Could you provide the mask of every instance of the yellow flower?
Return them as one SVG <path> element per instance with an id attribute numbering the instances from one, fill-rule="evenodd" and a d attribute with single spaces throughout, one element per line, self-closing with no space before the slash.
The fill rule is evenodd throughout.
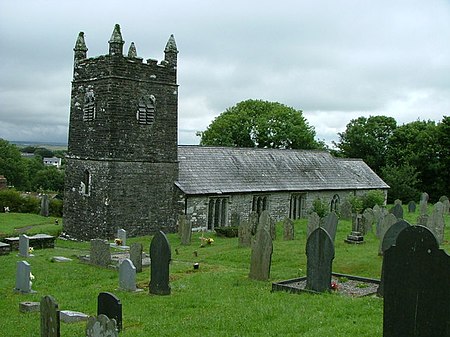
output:
<path id="1" fill-rule="evenodd" d="M 118 238 L 117 237 L 114 241 L 116 245 L 120 246 L 121 244 L 122 246 L 122 240 Z"/>

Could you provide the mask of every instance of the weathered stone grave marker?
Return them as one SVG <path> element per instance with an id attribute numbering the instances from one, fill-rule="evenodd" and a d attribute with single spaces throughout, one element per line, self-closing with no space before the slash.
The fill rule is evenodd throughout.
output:
<path id="1" fill-rule="evenodd" d="M 264 228 L 268 230 L 271 236 L 272 240 L 272 241 L 276 239 L 276 230 L 275 223 L 271 218 L 268 211 L 264 210 L 266 211 L 261 212 L 261 214 L 259 218 L 259 221 L 258 228 Z"/>
<path id="2" fill-rule="evenodd" d="M 374 221 L 374 213 L 372 208 L 367 208 L 363 211 L 362 216 L 362 225 L 360 230 L 361 230 L 363 236 L 367 235 L 368 233 L 372 232 L 372 228 Z"/>
<path id="3" fill-rule="evenodd" d="M 383 207 L 378 206 L 380 205 L 376 205 L 373 207 L 374 217 L 374 221 L 376 228 L 375 235 L 376 233 L 377 238 L 381 240 L 381 229 L 382 223 L 385 217 L 388 213 L 386 209 Z"/>
<path id="4" fill-rule="evenodd" d="M 17 263 L 16 276 L 16 281 L 14 290 L 18 292 L 25 293 L 32 293 L 36 292 L 31 289 L 32 284 L 31 281 L 31 268 L 30 264 L 26 261 L 18 261 Z"/>
<path id="5" fill-rule="evenodd" d="M 335 212 L 332 212 L 327 215 L 321 220 L 321 224 L 320 226 L 324 228 L 330 236 L 333 241 L 334 242 L 336 234 L 338 222 L 338 218 Z"/>
<path id="6" fill-rule="evenodd" d="M 118 332 L 115 319 L 110 319 L 105 315 L 101 314 L 96 317 L 89 317 L 88 322 L 86 328 L 86 337 L 118 337 Z"/>
<path id="7" fill-rule="evenodd" d="M 351 244 L 363 244 L 364 242 L 364 237 L 362 232 L 363 230 L 363 218 L 362 214 L 354 213 L 352 216 L 352 230 L 351 232 L 344 241 L 345 242 Z"/>
<path id="8" fill-rule="evenodd" d="M 118 229 L 117 233 L 117 237 L 120 241 L 121 239 L 121 246 L 126 246 L 127 238 L 127 234 L 125 229 Z"/>
<path id="9" fill-rule="evenodd" d="M 143 250 L 143 245 L 140 243 L 133 243 L 130 248 L 130 259 L 135 267 L 137 273 L 142 272 L 143 262 L 143 256 L 142 258 Z"/>
<path id="10" fill-rule="evenodd" d="M 381 222 L 380 231 L 380 236 L 379 249 L 378 254 L 381 255 L 382 255 L 382 245 L 385 233 L 389 230 L 388 229 L 398 221 L 394 214 L 389 213 L 387 214 L 386 214 Z"/>
<path id="11" fill-rule="evenodd" d="M 403 209 L 401 203 L 396 203 L 392 209 L 391 208 L 390 213 L 394 215 L 397 219 L 403 219 Z"/>
<path id="12" fill-rule="evenodd" d="M 178 218 L 178 222 L 181 241 L 181 245 L 190 245 L 191 241 L 192 233 L 192 223 L 189 218 L 185 215 L 180 215 Z"/>
<path id="13" fill-rule="evenodd" d="M 253 211 L 252 211 L 249 216 L 249 223 L 251 230 L 251 234 L 254 235 L 256 234 L 258 226 L 259 221 L 259 217 L 257 212 Z"/>
<path id="14" fill-rule="evenodd" d="M 434 205 L 433 210 L 431 216 L 428 217 L 427 223 L 426 227 L 431 230 L 431 231 L 435 236 L 439 244 L 442 244 L 444 240 L 444 230 L 445 226 L 444 211 L 444 205 L 440 202 L 438 202 Z"/>
<path id="15" fill-rule="evenodd" d="M 41 198 L 40 211 L 40 215 L 43 216 L 48 217 L 49 215 L 49 198 L 47 194 L 43 194 Z"/>
<path id="16" fill-rule="evenodd" d="M 270 275 L 271 260 L 272 256 L 273 248 L 272 238 L 267 227 L 260 226 L 257 231 L 255 238 L 252 244 L 251 260 L 249 278 L 256 280 L 268 280 Z"/>
<path id="17" fill-rule="evenodd" d="M 308 215 L 307 232 L 307 236 L 308 238 L 310 234 L 320 226 L 320 219 L 319 215 L 315 212 L 313 212 Z"/>
<path id="18" fill-rule="evenodd" d="M 251 245 L 251 241 L 252 237 L 251 230 L 250 222 L 248 221 L 242 221 L 239 226 L 238 229 L 238 246 L 241 247 L 250 247 Z"/>
<path id="19" fill-rule="evenodd" d="M 122 329 L 122 304 L 120 300 L 113 294 L 109 292 L 102 292 L 98 294 L 97 305 L 97 316 L 102 315 L 102 314 L 106 316 L 110 319 L 115 319 L 119 333 Z"/>
<path id="20" fill-rule="evenodd" d="M 57 302 L 55 300 L 52 296 L 47 295 L 42 298 L 40 302 L 40 323 L 41 337 L 60 337 L 60 313 Z"/>
<path id="21" fill-rule="evenodd" d="M 106 240 L 98 239 L 93 239 L 91 240 L 90 251 L 90 263 L 96 265 L 103 266 L 107 266 L 111 263 L 111 259 L 110 246 Z"/>
<path id="22" fill-rule="evenodd" d="M 135 267 L 130 259 L 124 259 L 121 263 L 119 267 L 119 289 L 127 291 L 136 291 L 136 269 Z"/>
<path id="23" fill-rule="evenodd" d="M 151 277 L 149 287 L 149 293 L 159 295 L 169 295 L 171 291 L 169 283 L 169 264 L 171 260 L 171 251 L 169 243 L 165 234 L 160 230 L 153 238 L 150 245 L 151 271 Z"/>
<path id="24" fill-rule="evenodd" d="M 22 257 L 28 258 L 29 257 L 34 255 L 30 254 L 29 238 L 27 235 L 23 234 L 22 233 L 19 237 L 19 256 Z"/>
<path id="25" fill-rule="evenodd" d="M 283 240 L 287 241 L 292 240 L 294 240 L 294 224 L 293 220 L 288 217 L 285 217 L 283 221 Z"/>
<path id="26" fill-rule="evenodd" d="M 410 226 L 403 230 L 397 237 L 396 245 L 389 248 L 384 255 L 384 308 L 383 337 L 396 337 L 400 336 L 423 337 L 450 336 L 450 288 L 447 283 L 450 278 L 450 258 L 444 251 L 439 249 L 439 245 L 431 231 L 422 226 Z"/>
<path id="27" fill-rule="evenodd" d="M 332 262 L 334 258 L 334 244 L 330 236 L 326 230 L 320 227 L 311 233 L 307 240 L 306 246 L 307 264 L 307 281 L 305 289 L 312 290 L 318 292 L 323 292 L 328 290 L 331 288 L 331 284 Z"/>
<path id="28" fill-rule="evenodd" d="M 448 197 L 446 196 L 441 196 L 439 200 L 443 204 L 444 208 L 444 214 L 448 214 L 450 211 L 450 202 Z"/>
<path id="29" fill-rule="evenodd" d="M 410 201 L 408 204 L 408 212 L 411 213 L 415 213 L 416 211 L 416 203 L 414 201 Z"/>
<path id="30" fill-rule="evenodd" d="M 340 214 L 342 219 L 346 220 L 350 220 L 352 216 L 352 207 L 351 203 L 347 200 L 345 200 L 342 204 L 340 208 Z"/>

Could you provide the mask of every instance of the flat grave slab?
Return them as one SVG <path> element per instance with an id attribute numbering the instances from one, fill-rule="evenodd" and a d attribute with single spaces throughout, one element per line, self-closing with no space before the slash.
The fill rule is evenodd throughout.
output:
<path id="1" fill-rule="evenodd" d="M 29 246 L 34 248 L 35 249 L 54 248 L 55 244 L 55 241 L 56 237 L 54 236 L 49 235 L 45 234 L 37 234 L 33 236 L 28 236 L 29 240 Z M 18 250 L 19 248 L 19 237 L 10 237 L 2 239 L 3 242 L 10 245 L 12 251 L 13 250 Z"/>

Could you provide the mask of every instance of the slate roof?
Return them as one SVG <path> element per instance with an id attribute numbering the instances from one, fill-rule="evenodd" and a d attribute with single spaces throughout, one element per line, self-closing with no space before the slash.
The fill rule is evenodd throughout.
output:
<path id="1" fill-rule="evenodd" d="M 348 159 L 336 158 L 324 151 L 267 149 L 251 148 L 217 147 L 187 146 L 178 146 L 179 178 L 176 184 L 187 195 L 256 192 L 338 190 L 379 189 L 390 188 L 387 184 L 379 177 L 361 159 Z"/>

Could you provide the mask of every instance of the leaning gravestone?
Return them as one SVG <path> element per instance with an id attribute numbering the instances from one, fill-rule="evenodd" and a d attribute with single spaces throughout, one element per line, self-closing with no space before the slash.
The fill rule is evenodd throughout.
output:
<path id="1" fill-rule="evenodd" d="M 372 228 L 374 221 L 374 213 L 372 208 L 369 208 L 365 209 L 362 215 L 362 222 L 361 231 L 363 236 L 371 232 L 372 232 Z"/>
<path id="2" fill-rule="evenodd" d="M 330 236 L 326 230 L 320 227 L 311 233 L 307 240 L 306 246 L 307 264 L 307 281 L 305 289 L 312 290 L 318 292 L 323 292 L 328 290 L 331 288 L 331 284 L 332 262 L 334 258 L 334 245 Z"/>
<path id="3" fill-rule="evenodd" d="M 31 267 L 29 263 L 25 261 L 18 261 L 17 263 L 16 276 L 15 291 L 23 293 L 32 293 L 36 292 L 31 289 L 32 284 L 31 283 Z"/>
<path id="4" fill-rule="evenodd" d="M 416 209 L 416 203 L 414 201 L 410 201 L 408 204 L 408 212 L 411 213 L 415 213 Z"/>
<path id="5" fill-rule="evenodd" d="M 283 219 L 283 239 L 286 241 L 290 240 L 294 240 L 294 224 L 293 220 L 287 217 Z"/>
<path id="6" fill-rule="evenodd" d="M 403 209 L 401 204 L 400 203 L 396 203 L 392 209 L 390 211 L 398 220 L 403 219 Z"/>
<path id="7" fill-rule="evenodd" d="M 381 257 L 382 253 L 382 245 L 385 233 L 389 230 L 390 227 L 398 221 L 394 214 L 388 213 L 384 218 L 381 223 L 380 230 L 380 238 L 379 249 L 378 253 Z"/>
<path id="8" fill-rule="evenodd" d="M 268 280 L 270 275 L 271 261 L 273 249 L 273 245 L 272 238 L 267 228 L 261 226 L 258 229 L 254 240 L 252 244 L 251 260 L 250 267 L 249 278 L 256 280 L 260 280 L 264 281 Z"/>
<path id="9" fill-rule="evenodd" d="M 251 234 L 254 235 L 256 234 L 258 226 L 259 221 L 259 217 L 257 212 L 252 211 L 249 216 L 249 223 L 251 230 Z"/>
<path id="10" fill-rule="evenodd" d="M 350 220 L 352 216 L 352 207 L 351 203 L 347 200 L 345 200 L 342 204 L 340 208 L 340 214 L 342 219 L 346 220 Z"/>
<path id="11" fill-rule="evenodd" d="M 22 233 L 19 237 L 19 255 L 20 257 L 24 257 L 26 258 L 32 256 L 30 255 L 29 242 L 29 238 L 27 235 L 23 234 Z"/>
<path id="12" fill-rule="evenodd" d="M 53 297 L 47 295 L 42 298 L 40 302 L 40 322 L 41 337 L 60 337 L 60 312 L 57 303 Z"/>
<path id="13" fill-rule="evenodd" d="M 130 259 L 124 259 L 121 263 L 119 267 L 119 289 L 127 291 L 136 291 L 136 269 L 135 267 Z"/>
<path id="14" fill-rule="evenodd" d="M 444 213 L 444 206 L 441 202 L 437 202 L 434 206 L 433 211 L 427 222 L 427 228 L 430 229 L 435 236 L 439 244 L 442 244 L 444 240 L 444 230 L 445 226 Z"/>
<path id="15" fill-rule="evenodd" d="M 307 236 L 308 238 L 310 234 L 320 226 L 320 219 L 319 215 L 315 212 L 313 212 L 308 215 L 307 232 Z"/>
<path id="16" fill-rule="evenodd" d="M 192 233 L 192 223 L 188 217 L 189 216 L 184 215 L 180 215 L 178 218 L 178 222 L 179 230 L 181 241 L 181 245 L 190 245 L 191 241 Z"/>
<path id="17" fill-rule="evenodd" d="M 331 212 L 323 218 L 321 222 L 322 222 L 321 227 L 323 227 L 328 233 L 333 241 L 334 242 L 336 234 L 338 222 L 338 218 L 335 212 Z"/>
<path id="18" fill-rule="evenodd" d="M 384 308 L 383 337 L 411 336 L 416 337 L 450 336 L 450 288 L 447 283 L 450 278 L 450 258 L 444 250 L 440 250 L 435 237 L 428 229 L 422 226 L 410 226 L 402 231 L 397 237 L 396 244 L 387 250 L 384 255 Z"/>
<path id="19" fill-rule="evenodd" d="M 130 259 L 135 267 L 136 268 L 136 272 L 142 272 L 142 268 L 143 264 L 142 260 L 143 260 L 142 256 L 143 250 L 143 245 L 140 243 L 133 243 L 130 248 Z"/>
<path id="20" fill-rule="evenodd" d="M 102 314 L 106 316 L 110 319 L 114 319 L 117 324 L 117 328 L 119 332 L 122 330 L 122 304 L 120 300 L 113 294 L 109 292 L 102 292 L 98 294 L 97 305 L 97 316 L 102 315 Z"/>
<path id="21" fill-rule="evenodd" d="M 110 246 L 107 241 L 108 240 L 97 239 L 93 239 L 91 240 L 90 251 L 90 263 L 95 265 L 107 267 L 111 262 L 111 259 Z"/>
<path id="22" fill-rule="evenodd" d="M 160 230 L 153 238 L 150 245 L 151 273 L 151 278 L 149 286 L 149 293 L 159 295 L 169 295 L 171 290 L 169 283 L 169 264 L 171 260 L 171 251 L 169 243 L 165 234 Z"/>
<path id="23" fill-rule="evenodd" d="M 251 240 L 252 236 L 251 231 L 250 222 L 246 221 L 242 221 L 239 226 L 238 229 L 238 246 L 241 247 L 250 247 L 251 245 Z"/>
<path id="24" fill-rule="evenodd" d="M 105 315 L 101 314 L 96 317 L 89 317 L 86 329 L 86 337 L 119 337 L 115 319 L 110 319 Z"/>
<path id="25" fill-rule="evenodd" d="M 50 216 L 49 215 L 49 198 L 47 194 L 43 194 L 41 198 L 40 215 L 46 217 Z"/>

